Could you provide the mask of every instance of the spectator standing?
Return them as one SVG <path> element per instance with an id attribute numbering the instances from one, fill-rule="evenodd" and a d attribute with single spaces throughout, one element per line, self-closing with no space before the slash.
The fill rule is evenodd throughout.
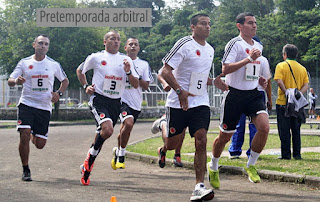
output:
<path id="1" fill-rule="evenodd" d="M 301 141 L 300 130 L 301 124 L 296 117 L 291 116 L 289 117 L 285 115 L 287 100 L 291 89 L 297 88 L 303 95 L 307 91 L 308 87 L 309 80 L 306 68 L 296 61 L 298 54 L 298 49 L 295 45 L 291 44 L 286 44 L 283 48 L 282 52 L 284 61 L 277 64 L 275 71 L 274 80 L 276 80 L 278 85 L 278 96 L 276 101 L 277 121 L 278 131 L 281 142 L 281 155 L 280 159 L 284 159 L 288 160 L 291 159 L 291 152 L 290 148 L 291 142 L 291 138 L 292 136 L 293 150 L 293 159 L 301 159 Z"/>

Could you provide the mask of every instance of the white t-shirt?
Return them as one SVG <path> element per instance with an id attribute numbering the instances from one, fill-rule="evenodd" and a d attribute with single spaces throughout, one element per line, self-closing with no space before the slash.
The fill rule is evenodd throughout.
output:
<path id="1" fill-rule="evenodd" d="M 115 99 L 121 98 L 126 84 L 127 76 L 124 70 L 124 66 L 123 61 L 125 58 L 130 64 L 131 72 L 134 77 L 138 78 L 138 75 L 134 68 L 133 62 L 132 62 L 131 58 L 121 53 L 112 54 L 107 52 L 97 52 L 99 53 L 94 53 L 88 56 L 85 61 L 82 72 L 84 74 L 89 70 L 93 69 L 94 73 L 93 72 L 92 84 L 95 88 L 95 92 L 99 94 L 110 98 Z"/>
<path id="2" fill-rule="evenodd" d="M 316 94 L 311 94 L 313 93 L 309 92 L 309 101 L 310 105 L 311 105 L 315 102 L 318 97 Z"/>
<path id="3" fill-rule="evenodd" d="M 47 56 L 41 61 L 37 61 L 34 59 L 34 55 L 32 55 L 19 61 L 13 72 L 11 73 L 10 77 L 15 79 L 22 75 L 26 80 L 26 81 L 23 85 L 22 93 L 19 102 L 31 107 L 39 109 L 46 110 L 51 112 L 52 108 L 52 104 L 51 102 L 54 82 L 55 76 L 60 82 L 67 78 L 67 76 L 59 63 Z"/>
<path id="4" fill-rule="evenodd" d="M 139 85 L 138 89 L 133 88 L 130 84 L 128 80 L 127 83 L 125 87 L 125 90 L 121 98 L 121 101 L 125 102 L 130 107 L 135 110 L 140 111 L 141 111 L 142 95 L 142 87 Z M 151 73 L 149 64 L 148 62 L 137 57 L 133 62 L 135 69 L 144 81 L 151 82 L 149 83 L 153 82 L 153 78 Z"/>
<path id="5" fill-rule="evenodd" d="M 264 77 L 267 81 L 268 80 L 271 78 L 270 68 L 269 63 L 266 57 L 262 56 L 260 57 L 259 58 L 261 62 L 260 75 Z M 263 87 L 259 84 L 257 88 L 260 91 L 264 91 Z"/>
<path id="6" fill-rule="evenodd" d="M 207 43 L 203 46 L 198 43 L 194 40 L 192 36 L 186 36 L 177 41 L 176 43 L 163 59 L 163 63 L 166 63 L 173 68 L 173 74 L 176 80 L 183 90 L 189 91 L 191 93 L 195 94 L 195 96 L 189 96 L 188 98 L 189 108 L 197 107 L 202 105 L 209 106 L 209 99 L 207 89 L 207 79 L 208 79 L 214 56 L 214 50 L 212 46 Z M 171 89 L 168 95 L 166 103 L 167 107 L 177 108 L 181 108 L 178 96 L 175 91 Z"/>
<path id="7" fill-rule="evenodd" d="M 258 78 L 260 70 L 258 71 L 256 70 L 260 69 L 261 63 L 261 56 L 254 61 L 247 64 L 236 71 L 226 75 L 226 81 L 225 79 L 226 84 L 234 88 L 241 90 L 251 90 L 257 88 L 258 84 Z M 262 52 L 263 48 L 261 44 L 254 40 L 254 44 L 252 45 L 249 44 L 239 36 L 230 40 L 227 44 L 225 48 L 225 52 L 222 60 L 222 64 L 226 64 L 233 63 L 240 61 L 248 57 L 249 51 L 254 48 L 258 49 Z"/>

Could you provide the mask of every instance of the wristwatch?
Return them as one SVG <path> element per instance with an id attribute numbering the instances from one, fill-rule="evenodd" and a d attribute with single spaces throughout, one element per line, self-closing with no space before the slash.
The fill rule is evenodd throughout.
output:
<path id="1" fill-rule="evenodd" d="M 88 84 L 84 84 L 83 87 L 85 91 L 86 89 L 89 85 L 90 84 Z"/>
<path id="2" fill-rule="evenodd" d="M 182 89 L 178 88 L 177 87 L 176 92 L 177 95 L 181 94 L 181 90 Z"/>
<path id="3" fill-rule="evenodd" d="M 59 91 L 56 92 L 59 94 L 60 97 L 64 96 L 63 95 L 63 93 Z"/>

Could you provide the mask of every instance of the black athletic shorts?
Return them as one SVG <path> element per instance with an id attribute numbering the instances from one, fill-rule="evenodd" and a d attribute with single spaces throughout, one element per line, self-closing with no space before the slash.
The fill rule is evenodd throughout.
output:
<path id="1" fill-rule="evenodd" d="M 193 137 L 196 131 L 202 128 L 208 130 L 210 122 L 210 108 L 207 106 L 199 106 L 197 107 L 188 109 L 187 111 L 182 110 L 184 109 L 179 109 L 167 107 L 166 112 L 166 116 L 168 124 L 167 125 L 167 130 L 168 132 L 167 137 L 172 137 L 181 133 L 182 133 L 185 128 L 188 127 L 189 129 L 190 136 Z"/>
<path id="2" fill-rule="evenodd" d="M 50 111 L 39 109 L 25 105 L 25 104 L 20 103 L 18 107 L 18 114 L 17 129 L 18 131 L 23 128 L 31 128 L 31 133 L 35 136 L 40 138 L 47 139 L 48 137 L 48 131 L 49 123 L 51 116 L 51 115 Z"/>
<path id="3" fill-rule="evenodd" d="M 97 93 L 93 93 L 95 94 L 90 97 L 89 105 L 91 112 L 93 115 L 95 119 L 97 125 L 97 129 L 99 132 L 101 123 L 102 123 L 106 121 L 111 121 L 114 127 L 116 124 L 119 116 L 121 103 L 120 105 L 120 98 L 118 99 L 112 99 L 101 95 Z"/>
<path id="4" fill-rule="evenodd" d="M 124 102 L 121 103 L 120 112 L 121 112 L 119 116 L 120 117 L 120 121 L 123 123 L 127 118 L 132 117 L 134 120 L 134 124 L 138 118 L 138 117 L 141 112 L 142 111 L 138 111 L 133 109 L 129 107 L 129 105 Z"/>
<path id="5" fill-rule="evenodd" d="M 241 114 L 246 114 L 246 116 L 253 117 L 260 113 L 264 113 L 268 114 L 266 108 L 264 101 L 263 94 L 256 89 L 250 90 L 240 90 L 230 87 L 229 86 L 229 91 L 225 93 L 223 100 L 221 104 L 220 120 L 220 124 L 219 126 L 221 131 L 227 133 L 234 133 L 237 125 L 240 119 Z"/>

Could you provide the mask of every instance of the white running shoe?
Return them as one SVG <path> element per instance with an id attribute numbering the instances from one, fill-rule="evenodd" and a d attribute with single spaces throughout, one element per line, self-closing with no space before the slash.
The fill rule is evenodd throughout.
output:
<path id="1" fill-rule="evenodd" d="M 214 191 L 211 189 L 206 189 L 204 185 L 203 186 L 203 187 L 194 190 L 190 199 L 192 201 L 197 201 L 202 200 L 206 201 L 211 200 L 214 198 Z"/>

